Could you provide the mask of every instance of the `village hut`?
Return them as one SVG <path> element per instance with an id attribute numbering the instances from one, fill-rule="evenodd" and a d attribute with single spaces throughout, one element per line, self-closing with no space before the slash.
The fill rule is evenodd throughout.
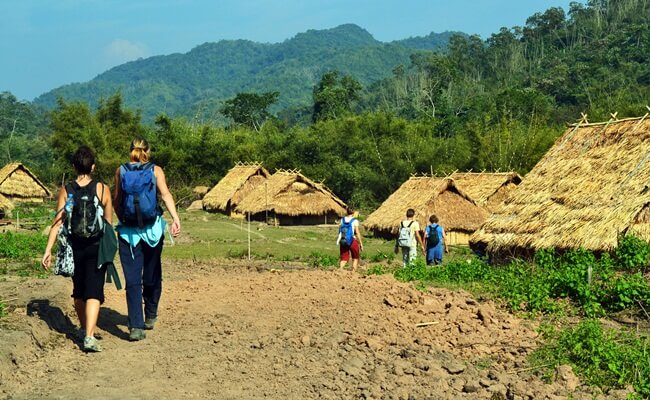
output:
<path id="1" fill-rule="evenodd" d="M 461 190 L 467 194 L 480 206 L 484 208 L 490 213 L 494 212 L 509 196 L 512 192 L 522 181 L 522 177 L 518 174 L 514 172 L 455 172 L 450 176 Z"/>
<path id="2" fill-rule="evenodd" d="M 389 198 L 363 222 L 364 228 L 373 231 L 375 236 L 391 238 L 396 236 L 400 222 L 405 219 L 406 211 L 410 208 L 414 209 L 416 213 L 415 218 L 419 223 L 422 229 L 428 224 L 429 217 L 433 214 L 437 215 L 441 224 L 445 230 L 449 243 L 453 245 L 466 245 L 471 233 L 475 231 L 488 216 L 488 212 L 477 205 L 475 201 L 450 178 L 428 177 L 417 177 L 413 176 L 398 188 Z"/>
<path id="3" fill-rule="evenodd" d="M 641 118 L 618 120 L 592 124 L 584 122 L 570 126 L 532 170 L 504 204 L 471 238 L 470 244 L 475 251 L 488 253 L 496 260 L 517 257 L 529 258 L 537 249 L 554 248 L 560 251 L 579 248 L 595 251 L 609 251 L 617 247 L 620 235 L 633 234 L 650 242 L 650 139 L 650 119 L 647 114 Z"/>
<path id="4" fill-rule="evenodd" d="M 11 201 L 9 201 L 6 197 L 1 194 L 0 195 L 0 219 L 2 219 L 9 215 L 11 211 L 14 207 Z"/>
<path id="5" fill-rule="evenodd" d="M 202 204 L 204 210 L 212 212 L 219 212 L 228 215 L 233 215 L 237 204 L 250 192 L 255 188 L 267 180 L 270 174 L 260 163 L 238 163 L 203 197 Z"/>
<path id="6" fill-rule="evenodd" d="M 52 196 L 49 190 L 27 167 L 20 163 L 11 163 L 4 166 L 0 171 L 0 193 L 13 202 L 43 202 L 44 198 Z"/>
<path id="7" fill-rule="evenodd" d="M 239 213 L 250 215 L 252 219 L 266 221 L 278 225 L 309 225 L 333 223 L 339 218 L 346 214 L 346 204 L 321 183 L 317 183 L 307 178 L 298 171 L 292 170 L 278 170 L 265 182 L 246 195 L 236 208 Z"/>

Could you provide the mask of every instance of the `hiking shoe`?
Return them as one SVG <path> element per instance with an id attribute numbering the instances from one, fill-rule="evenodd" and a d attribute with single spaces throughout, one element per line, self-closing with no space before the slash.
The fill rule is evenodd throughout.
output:
<path id="1" fill-rule="evenodd" d="M 86 335 L 85 329 L 81 327 L 77 328 L 76 329 L 74 335 L 80 341 L 85 339 Z M 94 335 L 94 338 L 98 340 L 102 340 L 102 335 L 96 331 Z"/>
<path id="2" fill-rule="evenodd" d="M 146 318 L 144 324 L 144 329 L 146 330 L 150 330 L 154 329 L 155 324 L 157 320 L 157 317 L 153 317 L 149 318 Z"/>
<path id="3" fill-rule="evenodd" d="M 130 329 L 129 340 L 132 341 L 139 341 L 145 339 L 146 335 L 143 329 L 137 328 L 132 328 Z"/>
<path id="4" fill-rule="evenodd" d="M 83 349 L 86 352 L 101 352 L 102 350 L 96 338 L 91 336 L 85 336 L 84 340 Z"/>

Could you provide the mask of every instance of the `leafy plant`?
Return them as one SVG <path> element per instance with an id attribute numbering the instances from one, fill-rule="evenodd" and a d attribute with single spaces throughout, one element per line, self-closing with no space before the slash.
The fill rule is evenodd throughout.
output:
<path id="1" fill-rule="evenodd" d="M 318 252 L 312 252 L 307 259 L 307 264 L 311 267 L 318 268 L 329 267 L 337 266 L 339 261 L 338 257 L 329 254 L 325 254 Z"/>

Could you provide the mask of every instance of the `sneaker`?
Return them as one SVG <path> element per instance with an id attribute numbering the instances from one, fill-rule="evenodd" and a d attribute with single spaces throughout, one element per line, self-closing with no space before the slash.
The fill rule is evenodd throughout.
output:
<path id="1" fill-rule="evenodd" d="M 85 336 L 84 340 L 83 349 L 86 352 L 101 352 L 102 350 L 96 338 L 91 336 Z"/>
<path id="2" fill-rule="evenodd" d="M 144 324 L 144 329 L 146 330 L 150 330 L 154 329 L 155 324 L 157 320 L 157 317 L 153 317 L 149 318 L 146 318 Z"/>
<path id="3" fill-rule="evenodd" d="M 129 336 L 129 340 L 132 341 L 139 341 L 145 339 L 146 335 L 143 329 L 135 328 L 131 328 L 130 331 Z"/>

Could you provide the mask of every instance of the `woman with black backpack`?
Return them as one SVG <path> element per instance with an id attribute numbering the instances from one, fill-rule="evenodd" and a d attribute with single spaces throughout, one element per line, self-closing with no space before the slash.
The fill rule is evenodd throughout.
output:
<path id="1" fill-rule="evenodd" d="M 130 162 L 121 165 L 117 170 L 115 176 L 115 196 L 113 202 L 120 224 L 117 226 L 120 258 L 126 283 L 126 291 L 128 314 L 129 340 L 138 341 L 146 337 L 144 330 L 153 329 L 157 319 L 158 306 L 162 290 L 162 277 L 161 258 L 165 231 L 167 224 L 162 217 L 162 209 L 158 203 L 158 194 L 172 217 L 171 232 L 172 236 L 176 236 L 180 233 L 181 227 L 173 197 L 168 188 L 164 172 L 162 168 L 150 162 L 150 146 L 144 138 L 137 138 L 132 141 L 130 148 Z"/>
<path id="2" fill-rule="evenodd" d="M 100 352 L 101 348 L 95 336 L 95 331 L 101 305 L 104 301 L 104 285 L 107 267 L 98 265 L 99 245 L 105 224 L 112 224 L 112 206 L 110 189 L 107 185 L 92 179 L 91 174 L 95 168 L 95 156 L 88 146 L 80 146 L 73 156 L 72 163 L 77 175 L 74 181 L 60 188 L 57 200 L 57 211 L 49 232 L 47 245 L 41 262 L 43 267 L 48 270 L 52 261 L 51 252 L 60 230 L 71 245 L 74 264 L 72 274 L 74 307 L 80 323 L 79 335 L 83 340 L 83 350 L 87 352 Z"/>

